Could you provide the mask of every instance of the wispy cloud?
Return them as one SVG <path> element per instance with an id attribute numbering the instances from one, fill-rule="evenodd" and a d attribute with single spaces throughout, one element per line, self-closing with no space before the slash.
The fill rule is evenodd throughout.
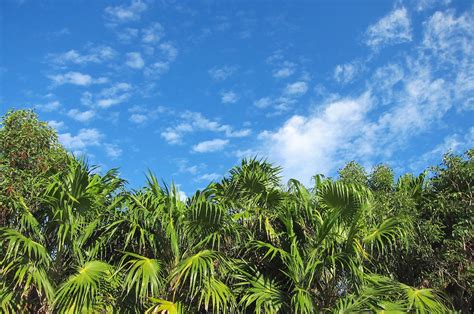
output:
<path id="1" fill-rule="evenodd" d="M 366 36 L 366 44 L 373 48 L 377 48 L 381 46 L 391 45 L 411 41 L 412 39 L 412 34 L 411 23 L 407 11 L 405 7 L 394 9 L 394 10 L 374 24 L 367 29 Z"/>
<path id="2" fill-rule="evenodd" d="M 69 72 L 62 74 L 50 75 L 49 77 L 53 83 L 53 86 L 57 86 L 67 84 L 82 86 L 88 86 L 92 84 L 100 84 L 107 83 L 108 79 L 105 77 L 94 78 L 88 74 L 84 74 L 79 72 Z"/>
<path id="3" fill-rule="evenodd" d="M 178 165 L 178 172 L 181 173 L 196 175 L 199 171 L 199 167 L 196 165 L 189 165 L 189 161 L 186 159 L 184 159 L 180 158 L 182 159 L 177 159 L 173 162 Z"/>
<path id="4" fill-rule="evenodd" d="M 438 163 L 441 159 L 442 155 L 449 152 L 454 153 L 463 153 L 474 146 L 474 127 L 471 127 L 466 134 L 461 135 L 461 134 L 456 133 L 446 136 L 442 142 L 438 144 L 432 149 L 426 152 L 420 156 L 419 154 L 413 158 L 410 163 L 410 168 L 414 171 L 423 171 L 427 164 Z"/>
<path id="5" fill-rule="evenodd" d="M 56 31 L 50 32 L 47 37 L 51 39 L 51 38 L 55 38 L 63 36 L 70 35 L 71 33 L 69 29 L 70 28 L 65 27 L 60 29 L 59 29 Z"/>
<path id="6" fill-rule="evenodd" d="M 215 140 L 204 141 L 197 144 L 193 146 L 192 150 L 195 152 L 200 153 L 214 152 L 222 150 L 229 142 L 229 140 L 219 139 L 213 139 Z"/>
<path id="7" fill-rule="evenodd" d="M 165 42 L 161 44 L 160 43 L 159 48 L 165 59 L 166 60 L 170 62 L 174 61 L 178 55 L 178 49 L 170 42 Z"/>
<path id="8" fill-rule="evenodd" d="M 139 33 L 139 29 L 135 28 L 127 27 L 116 31 L 116 34 L 119 41 L 123 43 L 129 43 L 134 39 L 138 37 Z"/>
<path id="9" fill-rule="evenodd" d="M 474 16 L 468 12 L 458 15 L 452 10 L 444 12 L 439 11 L 433 14 L 424 24 L 423 49 L 429 59 L 434 70 L 439 70 L 448 74 L 446 80 L 452 85 L 453 93 L 456 103 L 461 104 L 459 109 L 464 110 L 470 110 L 474 109 L 474 42 L 472 35 L 474 32 Z"/>
<path id="10" fill-rule="evenodd" d="M 299 96 L 303 95 L 307 92 L 308 88 L 308 84 L 306 82 L 302 81 L 298 81 L 287 85 L 285 89 L 285 94 L 287 94 L 293 96 Z"/>
<path id="11" fill-rule="evenodd" d="M 129 118 L 130 121 L 137 124 L 140 124 L 148 120 L 148 117 L 146 115 L 137 113 L 133 113 Z"/>
<path id="12" fill-rule="evenodd" d="M 81 152 L 88 147 L 93 146 L 99 146 L 100 142 L 104 135 L 98 130 L 93 128 L 91 129 L 80 129 L 76 135 L 72 135 L 71 133 L 63 133 L 59 134 L 59 141 L 63 144 L 65 148 L 76 152 L 81 151 Z"/>
<path id="13" fill-rule="evenodd" d="M 47 112 L 51 112 L 56 111 L 61 107 L 61 103 L 59 101 L 55 100 L 56 101 L 52 101 L 42 104 L 38 104 L 34 105 L 34 107 L 41 111 Z"/>
<path id="14" fill-rule="evenodd" d="M 360 62 L 356 61 L 337 65 L 334 70 L 334 79 L 338 82 L 343 84 L 347 84 L 353 81 L 363 70 L 363 66 Z"/>
<path id="15" fill-rule="evenodd" d="M 110 6 L 105 8 L 105 14 L 106 18 L 113 22 L 121 23 L 126 22 L 135 21 L 140 19 L 142 13 L 147 9 L 147 4 L 140 0 L 132 0 L 129 6 L 124 5 L 114 6 Z"/>
<path id="16" fill-rule="evenodd" d="M 415 3 L 415 8 L 417 11 L 421 11 L 426 10 L 438 5 L 447 5 L 452 2 L 450 1 L 452 0 L 416 0 Z"/>
<path id="17" fill-rule="evenodd" d="M 173 144 L 181 143 L 183 137 L 187 134 L 199 131 L 205 131 L 223 133 L 227 137 L 232 138 L 245 137 L 251 135 L 251 129 L 246 129 L 236 130 L 229 125 L 223 124 L 206 118 L 200 113 L 187 111 L 180 115 L 181 120 L 175 127 L 168 127 L 165 131 L 161 132 L 161 135 L 168 143 Z"/>
<path id="18" fill-rule="evenodd" d="M 72 109 L 67 112 L 67 114 L 68 116 L 73 119 L 79 122 L 87 122 L 94 118 L 96 113 L 93 110 L 81 111 L 77 109 Z"/>
<path id="19" fill-rule="evenodd" d="M 164 28 L 160 23 L 156 22 L 147 27 L 143 29 L 142 30 L 142 41 L 147 44 L 153 44 L 159 42 L 163 37 L 165 33 Z"/>
<path id="20" fill-rule="evenodd" d="M 196 179 L 199 181 L 208 181 L 206 182 L 212 181 L 216 181 L 222 177 L 222 175 L 215 173 L 205 173 L 201 175 Z"/>
<path id="21" fill-rule="evenodd" d="M 221 93 L 221 102 L 224 104 L 232 104 L 237 102 L 239 98 L 238 96 L 235 92 L 231 91 L 226 91 Z"/>
<path id="22" fill-rule="evenodd" d="M 51 120 L 46 122 L 48 123 L 48 125 L 55 129 L 58 132 L 62 130 L 65 126 L 63 121 Z"/>
<path id="23" fill-rule="evenodd" d="M 259 151 L 251 149 L 239 150 L 241 149 L 234 151 L 233 154 L 236 157 L 240 159 L 247 158 L 252 158 L 259 155 Z"/>
<path id="24" fill-rule="evenodd" d="M 216 81 L 223 81 L 233 75 L 236 70 L 236 66 L 224 66 L 222 67 L 213 67 L 212 69 L 208 70 L 208 72 L 212 79 Z"/>
<path id="25" fill-rule="evenodd" d="M 52 63 L 58 65 L 75 64 L 79 64 L 81 65 L 89 63 L 102 63 L 109 60 L 113 59 L 117 54 L 115 50 L 109 46 L 104 46 L 100 45 L 102 46 L 90 47 L 86 53 L 81 53 L 73 49 L 63 53 L 58 53 L 48 54 L 47 59 Z"/>
<path id="26" fill-rule="evenodd" d="M 407 53 L 391 60 L 386 64 L 374 68 L 361 96 L 357 97 L 330 96 L 306 116 L 294 115 L 277 129 L 260 133 L 261 152 L 284 167 L 286 177 L 297 177 L 307 184 L 314 173 L 332 173 L 346 161 L 356 159 L 369 163 L 378 158 L 388 159 L 408 145 L 417 137 L 441 127 L 440 123 L 452 108 L 459 110 L 466 110 L 466 105 L 472 102 L 474 89 L 472 75 L 474 67 L 474 44 L 470 38 L 474 27 L 473 19 L 469 14 L 455 15 L 453 11 L 435 13 L 424 24 L 422 45 L 416 45 Z M 457 135 L 445 138 L 443 145 L 435 147 L 430 153 L 440 154 L 442 150 L 452 147 L 461 147 L 460 142 L 471 140 Z M 405 16 L 403 12 L 395 15 Z"/>
<path id="27" fill-rule="evenodd" d="M 254 105 L 259 108 L 264 109 L 262 108 L 266 108 L 272 105 L 272 101 L 271 98 L 267 97 L 263 97 L 259 99 L 255 101 L 254 100 Z"/>
<path id="28" fill-rule="evenodd" d="M 307 117 L 295 115 L 286 121 L 282 127 L 273 132 L 266 131 L 260 134 L 264 156 L 269 156 L 284 168 L 286 178 L 293 177 L 301 179 L 307 185 L 312 175 L 311 171 L 317 171 L 327 173 L 334 169 L 335 154 L 339 151 L 348 148 L 346 143 L 350 143 L 359 135 L 354 130 L 362 130 L 365 122 L 365 116 L 369 107 L 370 99 L 368 95 L 364 95 L 357 99 L 343 99 L 326 105 L 324 110 Z"/>
<path id="29" fill-rule="evenodd" d="M 126 65 L 134 69 L 140 69 L 144 67 L 145 63 L 140 53 L 138 52 L 131 52 L 126 54 L 127 59 L 126 61 Z"/>
<path id="30" fill-rule="evenodd" d="M 295 72 L 296 64 L 292 62 L 287 61 L 283 61 L 273 72 L 273 77 L 278 78 L 286 78 L 294 74 Z"/>
<path id="31" fill-rule="evenodd" d="M 129 98 L 131 94 L 130 94 L 132 87 L 130 84 L 122 82 L 115 84 L 108 88 L 103 89 L 98 95 L 96 103 L 99 107 L 103 108 L 107 108 L 121 103 L 125 101 Z"/>
<path id="32" fill-rule="evenodd" d="M 114 144 L 109 144 L 109 143 L 104 145 L 105 149 L 106 155 L 112 159 L 116 159 L 120 157 L 122 155 L 123 151 L 118 145 Z"/>
<path id="33" fill-rule="evenodd" d="M 178 54 L 178 49 L 170 42 L 164 42 L 159 45 L 159 49 L 160 55 L 159 61 L 153 62 L 145 68 L 144 73 L 146 76 L 153 77 L 158 77 L 165 73 L 169 70 L 171 63 L 177 58 Z"/>
<path id="34" fill-rule="evenodd" d="M 158 106 L 150 108 L 143 106 L 134 106 L 128 110 L 132 113 L 131 114 L 129 118 L 129 121 L 136 124 L 143 124 L 149 121 L 155 120 L 159 115 L 166 112 L 167 108 L 162 106 Z"/>

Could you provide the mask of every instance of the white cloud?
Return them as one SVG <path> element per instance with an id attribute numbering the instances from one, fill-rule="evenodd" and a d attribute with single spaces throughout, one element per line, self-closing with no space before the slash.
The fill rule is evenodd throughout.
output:
<path id="1" fill-rule="evenodd" d="M 59 109 L 61 106 L 60 102 L 58 101 L 50 101 L 52 102 L 47 102 L 49 103 L 35 105 L 35 108 L 37 108 L 42 111 L 49 112 L 55 111 Z"/>
<path id="2" fill-rule="evenodd" d="M 264 97 L 259 99 L 255 101 L 254 100 L 254 105 L 259 108 L 266 108 L 272 105 L 272 100 L 268 97 Z"/>
<path id="3" fill-rule="evenodd" d="M 87 147 L 94 146 L 100 146 L 100 141 L 104 136 L 96 129 L 80 129 L 77 135 L 73 135 L 70 133 L 63 133 L 58 135 L 59 141 L 63 144 L 65 148 L 73 151 L 82 150 L 86 149 Z"/>
<path id="4" fill-rule="evenodd" d="M 178 49 L 170 42 L 167 42 L 160 44 L 159 48 L 162 53 L 167 61 L 171 62 L 175 60 L 178 54 Z"/>
<path id="5" fill-rule="evenodd" d="M 447 5 L 452 2 L 450 1 L 452 0 L 415 0 L 415 8 L 417 11 L 421 11 L 429 9 L 437 5 Z"/>
<path id="6" fill-rule="evenodd" d="M 178 183 L 176 186 L 178 191 L 178 195 L 179 199 L 183 202 L 186 202 L 188 198 L 187 194 L 184 191 L 180 190 L 180 186 Z"/>
<path id="7" fill-rule="evenodd" d="M 145 69 L 145 75 L 150 76 L 159 76 L 165 73 L 169 70 L 170 64 L 169 62 L 158 61 L 158 62 L 153 63 L 153 64 Z"/>
<path id="8" fill-rule="evenodd" d="M 273 76 L 276 78 L 285 78 L 291 76 L 294 72 L 294 70 L 290 68 L 283 68 L 276 70 L 273 74 Z"/>
<path id="9" fill-rule="evenodd" d="M 126 61 L 126 65 L 134 69 L 140 69 L 144 67 L 145 63 L 140 53 L 138 52 L 131 52 L 126 54 L 127 59 Z"/>
<path id="10" fill-rule="evenodd" d="M 147 116 L 143 114 L 135 113 L 130 116 L 129 120 L 134 123 L 139 124 L 143 123 L 143 122 L 147 121 Z"/>
<path id="11" fill-rule="evenodd" d="M 295 98 L 284 96 L 280 96 L 274 100 L 274 108 L 275 110 L 273 114 L 281 114 L 281 113 L 289 110 L 297 102 Z M 294 94 L 296 95 L 289 95 L 292 96 L 296 96 L 299 94 Z"/>
<path id="12" fill-rule="evenodd" d="M 120 30 L 116 32 L 116 34 L 119 40 L 124 43 L 128 43 L 132 41 L 132 39 L 136 38 L 138 36 L 139 30 L 135 28 L 131 28 L 127 27 L 128 28 L 120 29 Z"/>
<path id="13" fill-rule="evenodd" d="M 129 121 L 136 124 L 142 124 L 146 122 L 154 120 L 159 117 L 159 115 L 169 110 L 165 107 L 161 106 L 148 107 L 135 105 L 127 110 L 132 113 L 129 118 Z"/>
<path id="14" fill-rule="evenodd" d="M 223 176 L 216 173 L 206 173 L 204 174 L 203 174 L 198 177 L 198 181 L 216 181 L 222 177 Z"/>
<path id="15" fill-rule="evenodd" d="M 408 16 L 406 8 L 402 7 L 394 10 L 369 27 L 366 33 L 366 44 L 372 48 L 376 48 L 380 46 L 391 45 L 412 41 L 412 33 L 410 20 Z"/>
<path id="16" fill-rule="evenodd" d="M 308 88 L 307 82 L 299 81 L 287 85 L 285 89 L 285 94 L 287 94 L 293 96 L 299 96 L 303 95 L 307 92 Z"/>
<path id="17" fill-rule="evenodd" d="M 208 70 L 208 72 L 212 79 L 218 81 L 223 81 L 230 77 L 236 70 L 236 66 L 224 66 L 219 68 L 217 67 L 211 68 L 213 69 Z"/>
<path id="18" fill-rule="evenodd" d="M 77 110 L 79 109 L 72 109 L 67 112 L 67 114 L 68 116 L 77 121 L 82 122 L 87 122 L 91 120 L 95 115 L 95 113 L 93 110 L 81 111 Z"/>
<path id="19" fill-rule="evenodd" d="M 418 155 L 414 158 L 411 163 L 410 168 L 415 171 L 423 171 L 427 164 L 431 164 L 439 162 L 443 154 L 450 152 L 455 153 L 463 153 L 474 146 L 474 127 L 471 127 L 466 134 L 462 135 L 456 133 L 446 136 L 443 141 L 432 149 L 425 153 L 420 156 Z"/>
<path id="20" fill-rule="evenodd" d="M 230 104 L 235 103 L 237 102 L 239 98 L 237 94 L 235 92 L 231 91 L 221 92 L 221 102 L 224 104 Z"/>
<path id="21" fill-rule="evenodd" d="M 68 51 L 64 53 L 56 54 L 49 54 L 48 59 L 52 62 L 59 65 L 64 65 L 68 63 L 78 64 L 97 63 L 101 63 L 108 60 L 112 59 L 116 56 L 117 52 L 112 48 L 108 46 L 98 46 L 89 48 L 88 53 L 82 54 L 74 49 Z"/>
<path id="22" fill-rule="evenodd" d="M 145 68 L 144 73 L 147 76 L 151 76 L 158 77 L 165 73 L 169 70 L 171 64 L 176 58 L 178 54 L 178 50 L 173 44 L 169 42 L 164 43 L 160 44 L 159 48 L 162 55 L 160 60 L 155 62 L 151 64 Z"/>
<path id="23" fill-rule="evenodd" d="M 143 1 L 139 0 L 132 0 L 129 6 L 120 5 L 115 7 L 111 6 L 105 8 L 105 14 L 108 19 L 114 22 L 125 22 L 134 21 L 140 19 L 141 13 L 147 9 L 147 5 Z"/>
<path id="24" fill-rule="evenodd" d="M 199 153 L 214 152 L 222 150 L 229 142 L 229 140 L 217 139 L 213 139 L 215 140 L 204 141 L 197 144 L 193 146 L 192 150 L 195 152 Z"/>
<path id="25" fill-rule="evenodd" d="M 456 16 L 453 11 L 437 12 L 424 23 L 423 44 L 415 46 L 404 54 L 391 59 L 389 63 L 373 70 L 372 75 L 366 82 L 366 90 L 359 98 L 339 96 L 328 92 L 324 103 L 316 107 L 305 116 L 295 115 L 290 118 L 278 129 L 261 132 L 258 152 L 284 167 L 285 178 L 295 177 L 308 184 L 311 176 L 317 173 L 331 174 L 349 160 L 356 160 L 369 164 L 381 159 L 386 160 L 423 140 L 422 136 L 428 132 L 437 133 L 438 129 L 443 127 L 442 121 L 448 113 L 453 113 L 453 108 L 460 110 L 473 110 L 474 90 L 473 81 L 474 65 L 473 18 L 467 13 Z M 472 128 L 465 137 L 458 135 L 448 137 L 427 154 L 440 154 L 448 148 L 459 149 L 466 146 L 460 143 L 472 143 L 474 139 L 474 131 Z M 431 140 L 437 141 L 437 135 L 430 135 Z M 287 97 L 294 102 L 296 97 Z"/>
<path id="26" fill-rule="evenodd" d="M 78 72 L 66 72 L 68 73 L 53 75 L 49 76 L 55 86 L 66 84 L 69 84 L 81 86 L 87 86 L 93 84 L 102 84 L 108 82 L 108 79 L 104 77 L 100 77 L 96 79 L 87 74 L 85 74 Z"/>
<path id="27" fill-rule="evenodd" d="M 273 78 L 282 79 L 292 76 L 296 71 L 297 65 L 296 63 L 285 60 L 282 50 L 275 51 L 271 56 L 269 56 L 266 60 L 267 63 L 273 66 L 272 74 Z"/>
<path id="28" fill-rule="evenodd" d="M 398 84 L 402 82 L 406 75 L 406 72 L 402 65 L 397 63 L 389 63 L 375 70 L 371 78 L 372 88 L 377 89 L 379 96 L 379 101 L 381 105 L 388 105 L 393 102 L 394 96 L 397 92 L 396 84 Z"/>
<path id="29" fill-rule="evenodd" d="M 210 120 L 204 117 L 201 113 L 187 111 L 180 115 L 182 121 L 175 126 L 166 128 L 167 129 L 160 134 L 169 144 L 176 144 L 181 142 L 185 134 L 200 131 L 206 131 L 223 133 L 227 137 L 232 138 L 245 137 L 251 135 L 251 130 L 249 129 L 234 130 L 234 128 L 229 125 L 219 123 L 219 122 Z"/>
<path id="30" fill-rule="evenodd" d="M 296 65 L 294 63 L 287 61 L 286 61 L 282 63 L 279 68 L 278 68 L 273 71 L 273 77 L 278 78 L 286 78 L 294 74 Z"/>
<path id="31" fill-rule="evenodd" d="M 121 103 L 125 101 L 130 97 L 130 92 L 132 87 L 129 83 L 119 82 L 108 88 L 103 89 L 99 94 L 97 104 L 99 107 L 106 108 Z"/>
<path id="32" fill-rule="evenodd" d="M 270 108 L 274 109 L 266 116 L 273 116 L 278 115 L 291 109 L 293 105 L 297 104 L 297 98 L 305 93 L 307 89 L 307 84 L 303 82 L 305 84 L 300 86 L 292 84 L 288 84 L 284 90 L 282 95 L 273 99 L 269 97 L 264 97 L 257 100 L 252 104 L 258 108 L 263 109 L 272 107 Z"/>
<path id="33" fill-rule="evenodd" d="M 468 12 L 457 16 L 452 10 L 444 12 L 437 12 L 432 15 L 428 21 L 424 23 L 425 28 L 423 40 L 423 44 L 426 52 L 433 58 L 432 64 L 438 70 L 444 71 L 448 70 L 451 76 L 446 79 L 453 83 L 453 91 L 456 102 L 461 104 L 461 110 L 470 110 L 474 109 L 474 41 L 471 36 L 474 32 L 474 16 Z"/>
<path id="34" fill-rule="evenodd" d="M 175 144 L 180 142 L 182 138 L 183 135 L 179 132 L 172 129 L 168 129 L 165 131 L 161 132 L 160 136 L 161 135 L 169 144 Z"/>
<path id="35" fill-rule="evenodd" d="M 305 117 L 296 115 L 287 120 L 282 127 L 273 132 L 266 131 L 260 134 L 264 155 L 283 166 L 285 178 L 296 177 L 306 184 L 309 184 L 311 177 L 318 172 L 327 173 L 335 169 L 334 161 L 338 160 L 336 153 L 340 150 L 350 150 L 349 143 L 362 132 L 366 116 L 370 103 L 369 95 L 364 95 L 356 99 L 345 99 L 327 104 L 322 111 L 316 112 L 309 117 Z"/>
<path id="36" fill-rule="evenodd" d="M 105 149 L 107 156 L 111 158 L 112 159 L 116 159 L 120 157 L 122 155 L 123 151 L 121 148 L 114 144 L 105 144 Z"/>
<path id="37" fill-rule="evenodd" d="M 49 120 L 51 121 L 47 121 L 48 125 L 55 129 L 57 131 L 59 131 L 65 127 L 63 121 Z"/>
<path id="38" fill-rule="evenodd" d="M 237 150 L 232 153 L 236 156 L 236 157 L 240 159 L 247 158 L 252 158 L 260 154 L 259 153 L 259 152 L 255 150 L 250 149 L 246 149 L 244 150 Z"/>
<path id="39" fill-rule="evenodd" d="M 195 165 L 191 166 L 188 165 L 188 160 L 186 159 L 178 159 L 174 162 L 177 164 L 179 173 L 188 173 L 194 175 L 196 175 L 199 171 L 199 167 Z"/>
<path id="40" fill-rule="evenodd" d="M 59 37 L 72 34 L 71 33 L 70 30 L 67 27 L 54 31 L 50 33 L 49 34 L 50 37 Z"/>
<path id="41" fill-rule="evenodd" d="M 156 22 L 151 25 L 147 28 L 142 29 L 142 41 L 147 44 L 150 44 L 159 42 L 164 35 L 164 29 L 162 25 L 160 23 Z"/>
<path id="42" fill-rule="evenodd" d="M 438 11 L 430 17 L 428 21 L 424 24 L 425 28 L 423 40 L 424 46 L 429 49 L 440 58 L 443 62 L 454 62 L 459 61 L 460 57 L 463 59 L 472 57 L 474 53 L 474 43 L 472 37 L 474 30 L 474 18 L 472 14 L 466 13 L 457 17 L 455 16 L 453 11 L 443 12 Z"/>
<path id="43" fill-rule="evenodd" d="M 334 78 L 337 82 L 345 84 L 349 83 L 355 79 L 362 70 L 362 65 L 358 62 L 350 62 L 352 63 L 340 64 L 335 67 L 334 74 Z"/>

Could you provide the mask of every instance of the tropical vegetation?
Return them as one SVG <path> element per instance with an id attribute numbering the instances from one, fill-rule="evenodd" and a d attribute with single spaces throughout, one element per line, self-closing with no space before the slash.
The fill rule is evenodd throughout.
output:
<path id="1" fill-rule="evenodd" d="M 404 175 L 395 180 L 393 169 L 379 164 L 370 173 L 353 161 L 341 169 L 336 179 L 315 174 L 312 186 L 305 186 L 296 180 L 282 181 L 280 168 L 260 158 L 245 159 L 221 179 L 183 200 L 176 186 L 163 184 L 150 172 L 143 188 L 131 191 L 115 169 L 103 173 L 83 160 L 67 153 L 59 143 L 56 133 L 31 111 L 9 111 L 3 118 L 0 133 L 0 313 L 236 313 L 397 312 L 443 313 L 453 310 L 464 312 L 473 312 L 473 208 L 474 150 L 462 155 L 446 154 L 441 165 L 429 168 L 420 175 Z"/>

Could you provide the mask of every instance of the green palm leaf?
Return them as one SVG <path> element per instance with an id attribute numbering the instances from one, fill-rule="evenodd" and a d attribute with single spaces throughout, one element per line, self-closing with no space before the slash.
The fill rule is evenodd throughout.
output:
<path id="1" fill-rule="evenodd" d="M 155 303 L 158 303 L 158 305 L 150 307 L 146 312 L 147 313 L 156 313 L 175 314 L 180 314 L 185 313 L 182 304 L 179 302 L 173 302 L 161 299 L 151 298 L 150 300 Z"/>
<path id="2" fill-rule="evenodd" d="M 77 273 L 69 277 L 60 287 L 57 293 L 54 305 L 55 311 L 73 313 L 93 312 L 99 308 L 105 309 L 107 306 L 107 301 L 108 295 L 106 295 L 111 283 L 113 272 L 112 265 L 97 260 L 88 262 L 82 267 L 78 269 Z"/>
<path id="3" fill-rule="evenodd" d="M 238 282 L 236 285 L 241 293 L 239 304 L 245 309 L 253 309 L 255 313 L 278 313 L 285 307 L 286 301 L 286 297 L 282 285 L 275 280 L 264 276 L 254 269 L 250 269 L 249 273 L 241 270 L 236 276 Z"/>
<path id="4" fill-rule="evenodd" d="M 126 252 L 121 263 L 121 269 L 126 273 L 124 281 L 127 295 L 133 290 L 137 301 L 140 299 L 143 301 L 153 296 L 158 294 L 159 289 L 163 286 L 162 270 L 160 261 L 156 259 L 152 259 L 130 252 Z"/>

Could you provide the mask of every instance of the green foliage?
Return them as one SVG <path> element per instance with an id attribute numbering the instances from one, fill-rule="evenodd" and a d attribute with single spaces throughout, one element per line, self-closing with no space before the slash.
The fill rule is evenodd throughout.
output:
<path id="1" fill-rule="evenodd" d="M 39 121 L 37 115 L 32 111 L 25 110 L 9 111 L 2 119 L 0 126 L 0 227 L 16 223 L 17 216 L 15 203 L 21 200 L 26 203 L 33 212 L 39 209 L 41 204 L 37 201 L 41 196 L 48 177 L 53 174 L 60 172 L 64 167 L 66 152 L 60 145 L 55 131 L 44 122 Z"/>
<path id="2" fill-rule="evenodd" d="M 25 190 L 32 189 L 34 193 L 12 192 L 3 184 L 0 196 L 2 207 L 8 204 L 9 216 L 0 230 L 0 311 L 8 313 L 242 313 L 391 312 L 444 313 L 452 309 L 472 312 L 473 177 L 473 151 L 464 156 L 447 155 L 443 164 L 418 176 L 404 175 L 395 182 L 392 169 L 377 165 L 369 176 L 360 165 L 352 162 L 340 171 L 340 179 L 336 181 L 318 175 L 311 190 L 294 179 L 283 185 L 280 176 L 281 169 L 264 160 L 248 159 L 232 169 L 221 182 L 212 183 L 183 202 L 176 187 L 163 185 L 151 174 L 147 178 L 147 185 L 135 191 L 127 191 L 116 170 L 101 174 L 84 162 L 64 154 L 53 132 L 30 112 L 8 113 L 0 133 L 3 141 L 14 134 L 25 136 L 25 129 L 37 128 L 40 135 L 30 141 L 50 142 L 50 146 L 16 141 L 17 148 L 2 149 L 1 176 L 15 172 Z M 37 170 L 37 158 L 49 155 L 58 165 L 47 164 L 46 170 Z M 28 158 L 17 164 L 9 164 L 8 159 L 26 150 Z"/>
<path id="3" fill-rule="evenodd" d="M 339 170 L 339 174 L 340 180 L 344 183 L 349 184 L 353 184 L 367 186 L 368 182 L 367 174 L 365 170 L 361 165 L 354 161 L 351 161 L 345 165 L 345 167 Z"/>
<path id="4" fill-rule="evenodd" d="M 394 175 L 393 170 L 389 167 L 385 165 L 377 165 L 373 170 L 369 178 L 369 187 L 374 191 L 383 191 L 388 192 L 393 189 L 394 181 Z"/>
<path id="5" fill-rule="evenodd" d="M 110 309 L 112 304 L 108 301 L 112 299 L 110 295 L 113 291 L 111 286 L 113 270 L 112 266 L 104 262 L 95 260 L 86 263 L 81 267 L 77 269 L 77 273 L 71 276 L 59 287 L 54 304 L 54 308 L 59 312 L 74 313 L 87 313 Z"/>
<path id="6" fill-rule="evenodd" d="M 37 116 L 34 112 L 25 110 L 11 111 L 2 118 L 2 128 L 0 134 L 0 143 L 2 156 L 11 168 L 18 170 L 43 171 L 47 170 L 49 159 L 55 157 L 50 155 L 44 155 L 45 152 L 59 148 L 57 140 L 57 136 L 53 129 L 44 122 L 40 122 Z"/>
<path id="7" fill-rule="evenodd" d="M 151 259 L 134 253 L 126 252 L 121 262 L 123 270 L 126 274 L 124 281 L 126 288 L 126 294 L 133 292 L 136 298 L 142 297 L 146 299 L 159 293 L 159 289 L 163 286 L 160 260 L 155 259 Z"/>

